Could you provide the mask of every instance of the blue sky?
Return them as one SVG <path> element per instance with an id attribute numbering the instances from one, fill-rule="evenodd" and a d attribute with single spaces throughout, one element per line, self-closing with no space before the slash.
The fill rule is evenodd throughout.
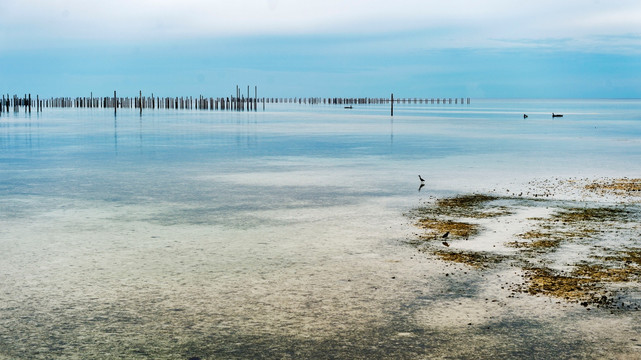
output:
<path id="1" fill-rule="evenodd" d="M 0 92 L 22 94 L 26 92 L 48 96 L 108 95 L 116 90 L 124 96 L 139 93 L 172 96 L 194 95 L 221 96 L 234 94 L 236 85 L 258 87 L 259 95 L 272 97 L 317 96 L 388 96 L 391 92 L 403 97 L 641 98 L 641 1 L 473 1 L 451 0 L 446 2 L 405 0 L 385 1 L 247 0 L 225 1 L 186 0 L 174 1 L 1 0 L 0 10 Z"/>

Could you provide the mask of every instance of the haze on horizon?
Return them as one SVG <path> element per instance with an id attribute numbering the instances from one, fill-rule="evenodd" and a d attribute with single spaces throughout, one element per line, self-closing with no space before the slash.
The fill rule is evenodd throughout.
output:
<path id="1" fill-rule="evenodd" d="M 125 96 L 153 92 L 161 96 L 197 95 L 222 96 L 231 94 L 237 86 L 257 85 L 261 96 L 388 96 L 391 91 L 401 97 L 612 98 L 641 98 L 641 3 L 637 1 L 522 1 L 493 0 L 481 2 L 458 0 L 446 2 L 409 0 L 389 1 L 339 1 L 245 0 L 229 2 L 198 0 L 133 1 L 117 0 L 106 2 L 70 0 L 42 1 L 0 1 L 0 92 L 21 94 L 29 92 L 47 96 L 82 96 L 86 94 L 107 95 L 115 89 Z"/>

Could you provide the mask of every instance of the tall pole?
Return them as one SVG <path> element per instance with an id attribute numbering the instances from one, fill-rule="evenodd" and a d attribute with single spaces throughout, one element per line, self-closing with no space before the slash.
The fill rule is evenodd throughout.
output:
<path id="1" fill-rule="evenodd" d="M 142 115 L 143 104 L 142 103 L 142 94 L 140 89 L 139 94 L 139 103 L 140 111 L 140 115 Z"/>
<path id="2" fill-rule="evenodd" d="M 116 90 L 114 90 L 114 115 L 116 115 L 117 109 L 117 99 Z"/>
<path id="3" fill-rule="evenodd" d="M 394 97 L 392 92 L 391 94 L 391 116 L 395 115 L 394 114 Z"/>

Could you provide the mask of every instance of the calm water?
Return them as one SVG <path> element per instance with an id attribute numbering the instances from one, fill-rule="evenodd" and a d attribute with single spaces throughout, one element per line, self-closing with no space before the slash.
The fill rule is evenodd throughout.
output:
<path id="1" fill-rule="evenodd" d="M 402 214 L 425 198 L 463 192 L 522 187 L 529 180 L 554 177 L 641 177 L 641 100 L 476 100 L 470 105 L 398 105 L 392 119 L 387 106 L 356 106 L 351 110 L 330 106 L 268 105 L 267 112 L 147 111 L 141 117 L 134 111 L 120 111 L 116 117 L 108 110 L 46 109 L 43 114 L 2 113 L 0 120 L 0 358 L 200 358 L 417 357 L 523 356 L 537 352 L 546 356 L 596 356 L 634 351 L 638 317 L 599 317 L 599 326 L 581 330 L 597 316 L 542 300 L 522 299 L 499 309 L 473 300 L 488 295 L 469 277 L 453 284 L 441 276 L 445 265 L 416 254 L 405 242 L 415 231 Z M 442 315 L 455 303 L 485 325 L 469 329 L 467 319 Z M 418 193 L 418 173 L 427 179 L 426 187 Z M 607 338 L 611 328 L 619 328 L 616 339 Z M 552 120 L 552 112 L 566 115 Z"/>

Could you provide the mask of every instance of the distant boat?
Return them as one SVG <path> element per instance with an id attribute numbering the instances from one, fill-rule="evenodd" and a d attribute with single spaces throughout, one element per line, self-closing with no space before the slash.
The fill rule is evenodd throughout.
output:
<path id="1" fill-rule="evenodd" d="M 352 109 L 354 108 L 350 105 L 351 106 L 345 106 L 344 109 Z"/>
<path id="2" fill-rule="evenodd" d="M 525 119 L 529 117 L 528 116 L 527 114 L 523 114 L 523 118 Z"/>
<path id="3" fill-rule="evenodd" d="M 553 118 L 558 117 L 563 117 L 563 114 L 558 114 L 552 113 L 552 116 Z"/>

